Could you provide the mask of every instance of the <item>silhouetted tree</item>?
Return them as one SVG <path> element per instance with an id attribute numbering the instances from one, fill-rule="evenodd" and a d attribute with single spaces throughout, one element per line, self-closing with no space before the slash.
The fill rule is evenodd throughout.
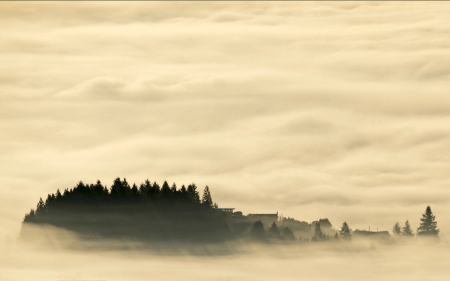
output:
<path id="1" fill-rule="evenodd" d="M 131 196 L 134 198 L 138 198 L 139 196 L 139 191 L 136 185 L 137 184 L 133 184 L 132 188 L 131 189 Z"/>
<path id="2" fill-rule="evenodd" d="M 324 239 L 325 238 L 323 233 L 321 229 L 320 223 L 318 222 L 316 222 L 315 225 L 315 229 L 314 234 L 315 240 L 319 241 Z"/>
<path id="3" fill-rule="evenodd" d="M 37 205 L 35 213 L 38 217 L 45 214 L 46 212 L 46 207 L 41 197 Z"/>
<path id="4" fill-rule="evenodd" d="M 166 198 L 170 197 L 171 193 L 171 190 L 167 182 L 168 181 L 164 181 L 164 182 L 158 195 L 158 198 Z"/>
<path id="5" fill-rule="evenodd" d="M 270 238 L 274 238 L 278 239 L 281 238 L 280 233 L 276 224 L 275 223 L 274 221 L 268 232 L 268 237 Z"/>
<path id="6" fill-rule="evenodd" d="M 417 230 L 417 235 L 422 236 L 433 236 L 437 237 L 439 232 L 439 229 L 437 229 L 437 223 L 435 220 L 435 216 L 432 212 L 430 207 L 428 206 L 427 205 L 426 211 L 422 216 L 420 225 Z"/>
<path id="7" fill-rule="evenodd" d="M 120 199 L 121 198 L 125 198 L 126 196 L 126 191 L 120 178 L 116 178 L 113 183 L 113 184 L 110 189 L 110 193 L 112 198 Z"/>
<path id="8" fill-rule="evenodd" d="M 334 236 L 334 240 L 339 240 L 339 236 L 337 232 L 336 232 Z"/>
<path id="9" fill-rule="evenodd" d="M 350 240 L 351 238 L 351 230 L 346 222 L 344 222 L 341 228 L 340 233 L 341 238 L 345 240 Z"/>
<path id="10" fill-rule="evenodd" d="M 200 203 L 200 199 L 198 191 L 196 190 L 197 188 L 195 184 L 193 183 L 189 185 L 187 189 L 188 196 L 192 202 L 196 203 Z"/>
<path id="11" fill-rule="evenodd" d="M 286 227 L 284 227 L 282 232 L 283 236 L 282 235 L 283 239 L 290 241 L 295 241 L 295 239 L 296 239 L 294 234 L 290 228 Z"/>
<path id="12" fill-rule="evenodd" d="M 256 221 L 253 225 L 252 230 L 251 232 L 253 237 L 256 239 L 263 239 L 265 238 L 265 234 L 264 227 L 261 221 Z"/>
<path id="13" fill-rule="evenodd" d="M 209 188 L 207 185 L 204 190 L 204 191 L 202 199 L 202 204 L 207 207 L 211 209 L 213 208 L 213 203 L 212 198 L 210 193 Z"/>
<path id="14" fill-rule="evenodd" d="M 320 220 L 318 221 L 320 224 L 321 228 L 331 228 L 332 226 L 332 225 L 328 219 L 326 218 L 322 219 L 318 219 Z"/>
<path id="15" fill-rule="evenodd" d="M 393 234 L 396 235 L 400 235 L 402 233 L 401 228 L 398 222 L 394 225 L 394 226 L 392 230 Z"/>
<path id="16" fill-rule="evenodd" d="M 412 236 L 414 235 L 412 231 L 411 227 L 408 220 L 405 222 L 405 226 L 402 228 L 402 232 L 401 234 L 405 236 Z"/>

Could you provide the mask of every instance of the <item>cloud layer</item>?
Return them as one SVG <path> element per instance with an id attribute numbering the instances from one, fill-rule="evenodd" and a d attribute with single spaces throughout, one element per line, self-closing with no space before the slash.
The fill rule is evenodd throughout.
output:
<path id="1" fill-rule="evenodd" d="M 187 183 L 194 181 L 201 186 L 208 184 L 212 188 L 213 199 L 223 206 L 237 207 L 245 212 L 278 212 L 308 221 L 327 216 L 336 225 L 345 220 L 356 229 L 368 226 L 390 229 L 395 222 L 409 219 L 414 228 L 427 204 L 431 205 L 444 232 L 450 228 L 448 173 L 450 166 L 450 99 L 447 93 L 450 85 L 450 33 L 449 6 L 442 3 L 268 3 L 146 3 L 38 3 L 0 3 L 0 102 L 1 151 L 0 215 L 5 222 L 0 234 L 16 233 L 24 213 L 49 192 L 73 186 L 79 180 L 92 182 L 98 179 L 110 184 L 117 175 L 138 182 L 145 180 Z"/>

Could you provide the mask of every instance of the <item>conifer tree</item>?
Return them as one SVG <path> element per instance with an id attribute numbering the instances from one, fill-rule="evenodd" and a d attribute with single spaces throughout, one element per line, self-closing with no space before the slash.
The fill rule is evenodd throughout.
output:
<path id="1" fill-rule="evenodd" d="M 341 238 L 345 240 L 350 240 L 351 238 L 351 230 L 346 222 L 344 222 L 341 228 L 340 233 Z"/>
<path id="2" fill-rule="evenodd" d="M 268 232 L 268 237 L 271 238 L 281 238 L 280 235 L 280 233 L 276 224 L 275 223 L 274 221 Z"/>
<path id="3" fill-rule="evenodd" d="M 171 190 L 167 182 L 168 181 L 164 181 L 164 182 L 158 195 L 159 198 L 168 198 L 170 196 L 171 192 Z"/>
<path id="4" fill-rule="evenodd" d="M 200 203 L 199 194 L 197 190 L 196 190 L 197 188 L 195 184 L 193 183 L 189 185 L 187 189 L 188 196 L 191 200 L 192 202 L 196 203 Z"/>
<path id="5" fill-rule="evenodd" d="M 339 236 L 337 232 L 336 232 L 334 236 L 334 240 L 339 240 Z"/>
<path id="6" fill-rule="evenodd" d="M 213 204 L 211 195 L 208 186 L 206 186 L 204 190 L 204 191 L 202 199 L 202 204 L 203 204 L 211 209 L 213 208 Z"/>
<path id="7" fill-rule="evenodd" d="M 394 226 L 392 230 L 392 231 L 394 235 L 398 235 L 402 234 L 401 228 L 398 222 L 394 225 Z"/>
<path id="8" fill-rule="evenodd" d="M 405 222 L 405 226 L 402 228 L 402 232 L 401 234 L 405 236 L 412 236 L 414 235 L 411 229 L 411 227 L 408 220 Z"/>
<path id="9" fill-rule="evenodd" d="M 41 197 L 37 205 L 36 209 L 35 214 L 38 216 L 42 215 L 46 213 L 46 207 L 44 202 Z"/>
<path id="10" fill-rule="evenodd" d="M 295 239 L 296 239 L 294 234 L 290 228 L 286 227 L 284 227 L 282 232 L 283 234 L 283 239 L 290 241 L 295 241 Z"/>
<path id="11" fill-rule="evenodd" d="M 420 220 L 421 222 L 419 227 L 417 230 L 417 235 L 422 236 L 433 236 L 437 237 L 439 232 L 439 229 L 437 229 L 437 223 L 435 220 L 435 216 L 432 212 L 430 206 L 427 206 L 426 211 L 423 215 L 422 213 L 422 217 Z"/>
<path id="12" fill-rule="evenodd" d="M 316 222 L 315 227 L 314 236 L 318 241 L 323 240 L 324 236 L 324 235 L 321 229 L 320 224 L 319 222 Z"/>

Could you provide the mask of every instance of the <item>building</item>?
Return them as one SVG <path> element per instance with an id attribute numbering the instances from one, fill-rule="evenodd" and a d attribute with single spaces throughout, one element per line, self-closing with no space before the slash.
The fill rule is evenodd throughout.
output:
<path id="1" fill-rule="evenodd" d="M 353 232 L 353 236 L 356 238 L 364 238 L 382 240 L 388 240 L 391 236 L 388 231 L 370 231 L 360 230 L 356 230 L 354 231 Z"/>
<path id="2" fill-rule="evenodd" d="M 230 213 L 232 214 L 234 209 L 236 208 L 216 208 L 215 211 L 221 212 Z"/>
<path id="3" fill-rule="evenodd" d="M 248 217 L 252 221 L 260 221 L 264 224 L 270 224 L 278 221 L 278 212 L 274 214 L 266 213 L 265 215 L 264 213 L 258 214 L 248 214 L 247 218 Z"/>

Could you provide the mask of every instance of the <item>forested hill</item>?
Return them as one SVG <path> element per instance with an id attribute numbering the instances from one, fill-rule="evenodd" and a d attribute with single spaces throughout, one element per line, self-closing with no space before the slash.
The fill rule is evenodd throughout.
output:
<path id="1" fill-rule="evenodd" d="M 73 189 L 65 189 L 62 193 L 58 190 L 55 194 L 49 194 L 45 201 L 40 199 L 36 208 L 25 215 L 23 226 L 31 224 L 46 224 L 74 231 L 85 237 L 131 238 L 143 240 L 220 241 L 230 238 L 230 231 L 218 212 L 213 212 L 217 205 L 213 203 L 208 186 L 204 187 L 202 199 L 195 184 L 191 184 L 186 187 L 177 188 L 176 183 L 171 186 L 165 181 L 161 186 L 147 180 L 138 187 L 136 184 L 131 185 L 124 179 L 116 178 L 109 189 L 99 181 L 95 184 L 86 184 L 79 182 Z M 20 235 L 26 239 L 33 235 L 27 232 L 24 226 Z"/>

